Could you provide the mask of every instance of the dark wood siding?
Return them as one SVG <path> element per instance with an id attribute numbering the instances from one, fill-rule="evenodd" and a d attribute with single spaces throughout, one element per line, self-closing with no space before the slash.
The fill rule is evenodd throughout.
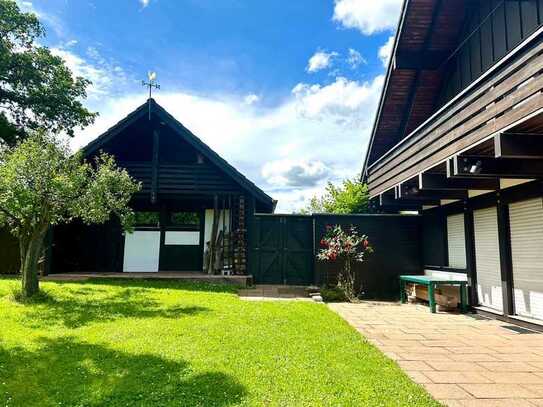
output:
<path id="1" fill-rule="evenodd" d="M 447 250 L 445 237 L 446 235 L 446 219 L 442 211 L 438 208 L 431 210 L 423 211 L 422 220 L 422 239 L 423 265 L 438 266 L 447 266 Z"/>
<path id="2" fill-rule="evenodd" d="M 538 14 L 539 0 L 484 0 L 471 5 L 468 14 L 469 18 L 459 41 L 459 48 L 450 58 L 449 66 L 443 69 L 449 72 L 444 87 L 441 92 L 440 104 L 444 104 L 478 78 L 495 63 L 504 56 L 538 28 L 542 22 Z M 460 81 L 456 80 L 459 75 Z"/>
<path id="3" fill-rule="evenodd" d="M 393 151 L 383 160 L 369 167 L 368 180 L 371 195 L 374 196 L 391 188 L 401 182 L 438 163 L 443 160 L 527 116 L 543 108 L 543 39 L 538 38 L 526 49 L 474 91 L 445 110 L 433 121 L 421 129 Z"/>

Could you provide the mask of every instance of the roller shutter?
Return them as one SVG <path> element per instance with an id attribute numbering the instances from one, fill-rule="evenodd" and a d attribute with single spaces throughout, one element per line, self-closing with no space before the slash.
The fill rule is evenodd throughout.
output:
<path id="1" fill-rule="evenodd" d="M 460 269 L 466 269 L 466 254 L 465 241 L 464 218 L 464 214 L 455 214 L 447 217 L 447 235 L 448 251 L 449 267 Z"/>
<path id="2" fill-rule="evenodd" d="M 479 304 L 501 311 L 503 310 L 503 304 L 501 278 L 499 247 L 498 234 L 497 211 L 496 207 L 475 210 L 473 215 L 474 219 L 475 255 L 476 260 L 477 288 Z"/>
<path id="3" fill-rule="evenodd" d="M 539 319 L 543 319 L 543 203 L 542 198 L 537 198 L 514 203 L 509 205 L 511 248 L 513 271 L 513 290 L 514 310 L 517 315 Z"/>

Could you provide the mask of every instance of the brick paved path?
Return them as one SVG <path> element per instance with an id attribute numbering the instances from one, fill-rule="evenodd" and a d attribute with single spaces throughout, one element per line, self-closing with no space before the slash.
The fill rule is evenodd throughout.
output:
<path id="1" fill-rule="evenodd" d="M 503 322 L 487 319 L 481 319 L 459 314 L 430 313 L 427 307 L 409 304 L 366 302 L 359 304 L 329 304 L 330 308 L 337 312 L 371 342 L 392 359 L 416 382 L 424 386 L 433 397 L 449 406 L 508 406 L 543 406 L 543 333 L 517 333 L 503 327 L 512 325 Z"/>

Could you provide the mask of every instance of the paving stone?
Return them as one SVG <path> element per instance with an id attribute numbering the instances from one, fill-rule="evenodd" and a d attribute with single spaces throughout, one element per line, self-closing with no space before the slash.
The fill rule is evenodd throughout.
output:
<path id="1" fill-rule="evenodd" d="M 476 398 L 482 399 L 515 398 L 534 398 L 539 396 L 536 392 L 517 384 L 476 384 L 472 383 L 470 384 L 460 384 L 461 387 Z"/>
<path id="2" fill-rule="evenodd" d="M 487 371 L 487 369 L 482 366 L 478 365 L 474 363 L 466 362 L 458 362 L 436 361 L 428 361 L 427 363 L 434 369 L 440 371 L 451 371 L 466 372 L 470 372 Z"/>
<path id="3" fill-rule="evenodd" d="M 537 368 L 525 362 L 477 362 L 478 365 L 482 366 L 490 371 L 505 372 L 528 372 L 537 371 Z"/>
<path id="4" fill-rule="evenodd" d="M 435 370 L 423 361 L 409 361 L 399 360 L 401 361 L 397 361 L 398 365 L 403 369 L 407 371 L 422 371 Z"/>
<path id="5" fill-rule="evenodd" d="M 508 384 L 506 383 L 523 384 L 543 384 L 543 377 L 533 373 L 521 372 L 482 372 L 481 374 L 490 380 L 495 383 L 501 383 Z"/>
<path id="6" fill-rule="evenodd" d="M 447 356 L 453 361 L 464 361 L 473 362 L 490 361 L 494 361 L 498 360 L 492 355 L 487 353 L 478 354 L 464 353 L 451 353 Z"/>
<path id="7" fill-rule="evenodd" d="M 363 302 L 359 304 L 329 304 L 330 308 L 336 311 L 361 333 L 367 340 L 393 359 L 397 359 L 398 364 L 414 382 L 421 384 L 439 401 L 451 407 L 461 406 L 488 407 L 543 406 L 543 335 L 521 335 L 503 328 L 503 322 L 492 320 L 477 320 L 466 315 L 441 313 L 430 314 L 427 308 L 409 304 L 400 306 L 382 302 Z"/>
<path id="8" fill-rule="evenodd" d="M 415 382 L 419 384 L 429 383 L 433 383 L 432 382 L 423 372 L 419 371 L 410 371 L 408 370 L 404 372 Z"/>
<path id="9" fill-rule="evenodd" d="M 533 407 L 533 405 L 530 401 L 523 399 L 474 399 L 470 400 L 460 400 L 458 405 L 465 407 Z M 447 406 L 452 406 L 447 404 Z M 456 405 L 452 405 L 454 407 Z"/>
<path id="10" fill-rule="evenodd" d="M 430 354 L 424 353 L 410 353 L 404 352 L 400 354 L 403 360 L 420 361 L 451 361 L 448 355 L 440 353 L 433 353 L 435 354 L 429 353 Z"/>
<path id="11" fill-rule="evenodd" d="M 428 383 L 424 385 L 425 389 L 436 399 L 452 399 L 450 400 L 459 399 L 468 399 L 473 397 L 457 385 L 455 384 L 433 384 Z"/>
<path id="12" fill-rule="evenodd" d="M 425 376 L 429 378 L 432 382 L 437 383 L 456 383 L 454 384 L 463 383 L 492 383 L 492 380 L 486 377 L 481 373 L 475 372 L 463 372 L 441 371 L 429 371 L 425 372 Z"/>
<path id="13" fill-rule="evenodd" d="M 523 387 L 535 393 L 537 397 L 543 397 L 543 384 L 524 384 Z"/>

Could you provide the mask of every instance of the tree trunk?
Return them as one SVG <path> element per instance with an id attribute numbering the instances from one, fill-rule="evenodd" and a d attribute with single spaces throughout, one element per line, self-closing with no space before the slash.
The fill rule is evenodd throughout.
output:
<path id="1" fill-rule="evenodd" d="M 21 247 L 20 251 L 21 253 L 21 262 L 22 290 L 23 296 L 29 298 L 39 292 L 38 267 L 38 263 L 43 247 L 43 240 L 44 236 L 41 234 L 37 234 L 26 240 L 20 239 L 19 243 Z"/>

